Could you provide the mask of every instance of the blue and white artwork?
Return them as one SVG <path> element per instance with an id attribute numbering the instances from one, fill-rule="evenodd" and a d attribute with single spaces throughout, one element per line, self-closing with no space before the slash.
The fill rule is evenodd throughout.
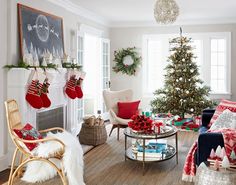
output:
<path id="1" fill-rule="evenodd" d="M 21 57 L 25 55 L 30 54 L 33 56 L 34 60 L 39 60 L 40 62 L 45 55 L 50 53 L 53 57 L 58 58 L 63 58 L 64 52 L 63 28 L 63 22 L 62 18 L 40 11 L 20 4 L 18 4 L 19 22 L 20 39 L 20 43 Z"/>

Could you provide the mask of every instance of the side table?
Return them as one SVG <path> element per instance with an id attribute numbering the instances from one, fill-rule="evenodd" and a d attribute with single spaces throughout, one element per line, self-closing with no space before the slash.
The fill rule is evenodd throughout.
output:
<path id="1" fill-rule="evenodd" d="M 168 160 L 176 156 L 176 162 L 178 165 L 178 131 L 175 126 L 170 125 L 166 125 L 166 129 L 167 128 L 166 132 L 160 134 L 154 133 L 156 134 L 148 134 L 134 133 L 130 128 L 126 128 L 124 131 L 125 139 L 125 160 L 128 159 L 138 162 L 142 162 L 143 166 L 143 174 L 144 176 L 145 163 L 148 162 L 159 162 L 163 161 Z M 164 152 L 163 150 L 160 158 L 154 157 L 148 158 L 146 155 L 145 142 L 146 144 L 147 140 L 151 140 L 165 139 L 171 138 L 173 135 L 175 139 L 175 146 L 173 146 L 169 144 L 166 145 L 166 148 Z M 142 142 L 142 157 L 136 157 L 138 156 L 134 153 L 133 148 L 132 146 L 128 147 L 127 144 L 127 139 L 130 138 L 137 140 L 141 140 Z"/>

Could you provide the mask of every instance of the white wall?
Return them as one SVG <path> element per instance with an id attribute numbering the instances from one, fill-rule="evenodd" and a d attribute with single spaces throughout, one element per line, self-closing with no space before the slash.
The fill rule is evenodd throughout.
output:
<path id="1" fill-rule="evenodd" d="M 59 16 L 63 18 L 64 33 L 64 37 L 65 51 L 67 54 L 71 55 L 70 50 L 71 31 L 74 30 L 76 31 L 78 29 L 79 25 L 84 23 L 102 30 L 104 31 L 103 36 L 108 38 L 109 34 L 109 30 L 105 27 L 88 20 L 85 18 L 74 14 L 66 10 L 61 7 L 51 3 L 46 0 L 19 0 L 17 1 L 13 0 L 9 0 L 10 6 L 10 12 L 9 16 L 10 22 L 10 26 L 8 29 L 8 33 L 9 31 L 11 36 L 10 41 L 10 43 L 8 49 L 12 49 L 11 50 L 10 58 L 8 62 L 11 64 L 17 62 L 19 57 L 18 29 L 17 14 L 17 3 L 23 4 L 33 8 L 41 10 L 45 12 Z"/>
<path id="2" fill-rule="evenodd" d="M 158 27 L 133 27 L 115 28 L 111 28 L 110 32 L 111 46 L 111 67 L 114 66 L 114 62 L 112 62 L 114 58 L 114 51 L 118 49 L 129 47 L 133 47 L 134 46 L 138 48 L 142 55 L 142 38 L 143 34 L 173 34 L 171 33 L 179 34 L 179 26 L 160 26 Z M 118 90 L 126 88 L 132 88 L 134 92 L 134 99 L 142 99 L 141 104 L 143 109 L 150 109 L 149 103 L 152 98 L 148 97 L 143 97 L 142 92 L 142 85 L 143 87 L 142 78 L 143 74 L 142 69 L 139 70 L 136 76 L 131 76 L 125 75 L 118 73 L 114 73 L 111 68 L 111 90 Z M 187 33 L 204 32 L 232 32 L 232 60 L 231 71 L 232 69 L 231 75 L 231 84 L 232 100 L 236 100 L 236 83 L 234 83 L 235 78 L 236 80 L 236 75 L 233 70 L 236 69 L 236 24 L 229 25 L 202 25 L 182 26 L 183 32 Z"/>
<path id="3" fill-rule="evenodd" d="M 0 31 L 0 42 L 1 40 L 0 49 L 0 71 L 1 69 L 0 76 L 0 87 L 1 91 L 0 96 L 0 142 L 0 171 L 7 167 L 7 146 L 6 141 L 5 139 L 7 135 L 6 132 L 6 125 L 5 116 L 4 105 L 3 103 L 6 97 L 6 71 L 2 68 L 7 62 L 7 45 L 6 47 L 7 39 L 7 0 L 1 0 L 0 5 L 0 20 L 1 24 Z"/>
<path id="4" fill-rule="evenodd" d="M 0 171 L 6 167 L 5 163 L 3 163 L 8 161 L 4 160 L 8 153 L 7 148 L 7 133 L 6 128 L 5 113 L 3 103 L 7 98 L 6 85 L 6 75 L 7 71 L 2 69 L 2 66 L 9 64 L 17 64 L 19 57 L 19 45 L 18 28 L 17 7 L 17 3 L 23 4 L 33 8 L 37 9 L 59 16 L 63 18 L 64 32 L 64 36 L 65 52 L 71 56 L 71 30 L 76 31 L 82 23 L 96 28 L 103 31 L 102 36 L 109 39 L 109 29 L 104 26 L 98 24 L 83 17 L 74 14 L 64 9 L 60 6 L 53 4 L 46 0 L 1 0 L 0 9 L 0 20 L 1 24 L 0 33 L 0 38 L 1 42 L 0 47 L 0 66 L 2 71 L 0 74 L 0 102 L 1 100 L 0 109 Z M 11 159 L 11 156 L 8 157 Z"/>

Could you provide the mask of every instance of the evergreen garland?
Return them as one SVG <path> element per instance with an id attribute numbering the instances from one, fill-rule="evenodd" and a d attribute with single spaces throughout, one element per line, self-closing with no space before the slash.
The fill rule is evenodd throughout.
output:
<path id="1" fill-rule="evenodd" d="M 124 48 L 120 50 L 114 52 L 114 58 L 115 66 L 113 67 L 113 71 L 117 73 L 119 72 L 123 72 L 121 73 L 125 74 L 132 76 L 130 75 L 135 75 L 136 70 L 137 68 L 141 63 L 141 57 L 140 57 L 138 52 L 137 52 L 135 47 L 130 48 L 130 47 L 125 49 Z M 124 57 L 125 57 L 130 55 L 133 60 L 133 64 L 129 65 L 125 65 L 123 62 Z"/>
<path id="2" fill-rule="evenodd" d="M 25 63 L 21 58 L 18 63 L 18 65 L 6 65 L 2 67 L 8 69 L 17 68 L 21 68 L 28 69 L 31 67 L 29 65 Z"/>
<path id="3" fill-rule="evenodd" d="M 51 62 L 51 64 L 47 64 L 47 66 L 31 66 L 27 64 L 21 59 L 20 59 L 18 63 L 18 65 L 6 65 L 2 68 L 10 69 L 9 70 L 13 68 L 23 68 L 29 70 L 27 69 L 34 68 L 41 68 L 45 70 L 46 69 L 52 69 L 57 70 L 57 66 L 56 64 L 52 64 Z"/>
<path id="4" fill-rule="evenodd" d="M 52 64 L 52 63 L 46 65 L 48 66 L 31 66 L 27 64 L 21 59 L 20 59 L 18 63 L 18 65 L 6 65 L 2 67 L 8 69 L 9 69 L 9 70 L 13 68 L 23 68 L 29 70 L 27 69 L 34 68 L 41 68 L 45 70 L 47 69 L 51 69 L 58 70 L 58 68 L 56 64 Z M 82 67 L 81 65 L 68 63 L 63 63 L 62 66 L 63 68 L 70 69 L 81 69 Z"/>
<path id="5" fill-rule="evenodd" d="M 80 69 L 83 67 L 81 65 L 70 63 L 62 63 L 62 67 L 64 68 L 71 69 Z"/>
<path id="6" fill-rule="evenodd" d="M 208 98 L 210 90 L 208 86 L 203 85 L 203 81 L 199 77 L 198 66 L 193 60 L 196 58 L 192 51 L 194 49 L 191 44 L 191 40 L 192 39 L 180 36 L 170 41 L 170 52 L 171 54 L 168 58 L 168 64 L 166 68 L 165 83 L 163 88 L 155 91 L 154 94 L 155 98 L 151 102 L 152 112 L 157 113 L 165 113 L 169 112 L 175 115 L 179 115 L 182 119 L 188 114 L 198 116 L 196 115 L 200 115 L 203 109 L 214 106 L 215 102 L 212 101 Z"/>

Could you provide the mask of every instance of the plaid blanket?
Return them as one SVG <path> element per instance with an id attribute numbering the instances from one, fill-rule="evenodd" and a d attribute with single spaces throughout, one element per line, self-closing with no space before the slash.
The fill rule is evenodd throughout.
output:
<path id="1" fill-rule="evenodd" d="M 192 146 L 190 149 L 185 162 L 183 170 L 182 179 L 184 181 L 193 182 L 196 174 L 196 168 L 195 161 L 194 157 L 197 150 L 197 140 Z M 235 153 L 236 151 L 236 130 L 234 129 L 218 129 L 220 130 L 215 130 L 213 131 L 209 130 L 209 132 L 221 132 L 223 136 L 224 141 L 224 145 L 227 157 L 228 157 L 231 163 L 235 164 L 236 162 L 236 160 L 234 160 L 230 159 L 230 155 L 233 149 Z"/>

